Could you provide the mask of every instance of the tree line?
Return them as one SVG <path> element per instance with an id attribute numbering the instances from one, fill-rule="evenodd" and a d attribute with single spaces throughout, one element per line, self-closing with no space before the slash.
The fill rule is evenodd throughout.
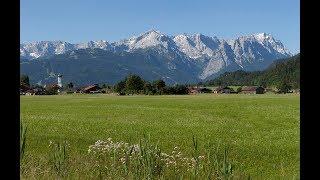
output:
<path id="1" fill-rule="evenodd" d="M 122 80 L 114 85 L 114 91 L 120 94 L 121 95 L 140 94 L 151 95 L 161 95 L 178 94 L 176 95 L 183 94 L 188 94 L 188 89 L 186 85 L 179 85 L 167 86 L 165 82 L 166 81 L 161 80 L 161 79 L 150 82 L 142 79 L 140 76 L 136 75 L 129 75 Z"/>
<path id="2" fill-rule="evenodd" d="M 135 94 L 156 95 L 170 95 L 178 94 L 176 95 L 188 94 L 188 89 L 187 85 L 179 84 L 181 85 L 174 85 L 170 86 L 166 85 L 165 81 L 161 80 L 161 79 L 149 82 L 143 79 L 139 76 L 134 74 L 132 74 L 125 77 L 125 78 L 114 85 L 102 84 L 96 84 L 99 89 L 105 89 L 100 92 L 106 92 L 110 93 L 114 92 L 120 95 L 131 95 Z M 57 94 L 59 87 L 53 85 L 49 85 L 45 87 L 36 84 L 34 85 L 30 85 L 29 78 L 27 75 L 20 75 L 20 86 L 23 85 L 32 88 L 36 88 L 41 89 L 48 95 Z M 68 92 L 73 90 L 74 86 L 75 85 L 71 82 L 63 85 L 62 91 Z"/>

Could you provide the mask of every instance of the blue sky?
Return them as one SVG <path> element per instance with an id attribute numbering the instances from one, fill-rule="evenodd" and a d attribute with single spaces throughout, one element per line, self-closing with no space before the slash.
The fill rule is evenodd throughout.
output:
<path id="1" fill-rule="evenodd" d="M 252 0 L 139 0 L 42 0 L 20 0 L 20 34 L 21 42 L 28 42 L 46 40 L 61 40 L 73 43 L 83 42 L 91 40 L 106 40 L 111 42 L 130 37 L 134 35 L 138 35 L 151 29 L 155 29 L 169 35 L 175 35 L 183 33 L 200 33 L 211 36 L 216 36 L 220 38 L 232 38 L 243 35 L 261 32 L 271 33 L 276 39 L 281 40 L 286 47 L 291 51 L 295 53 L 300 51 L 300 4 L 299 0 L 270 0 L 266 1 Z"/>

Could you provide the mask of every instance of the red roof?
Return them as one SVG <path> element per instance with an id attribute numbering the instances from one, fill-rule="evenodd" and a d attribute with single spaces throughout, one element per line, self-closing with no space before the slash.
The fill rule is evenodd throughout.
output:
<path id="1" fill-rule="evenodd" d="M 94 89 L 98 87 L 97 85 L 91 85 L 86 87 L 82 90 L 85 91 L 91 91 L 89 90 Z"/>

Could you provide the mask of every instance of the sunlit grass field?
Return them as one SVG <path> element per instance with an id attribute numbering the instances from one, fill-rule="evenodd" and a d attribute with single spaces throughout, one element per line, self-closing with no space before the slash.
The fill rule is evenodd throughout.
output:
<path id="1" fill-rule="evenodd" d="M 300 140 L 300 96 L 294 94 L 280 95 L 276 94 L 260 95 L 247 95 L 243 94 L 221 95 L 212 94 L 202 95 L 168 96 L 114 96 L 102 95 L 67 95 L 45 96 L 20 96 L 20 116 L 21 122 L 27 126 L 27 135 L 25 155 L 23 163 L 28 169 L 27 174 L 36 176 L 49 169 L 45 165 L 48 152 L 49 141 L 65 140 L 69 142 L 71 159 L 76 162 L 87 153 L 89 145 L 93 144 L 98 140 L 104 140 L 110 137 L 116 141 L 135 143 L 146 134 L 150 135 L 151 141 L 157 142 L 164 151 L 169 151 L 178 145 L 185 153 L 190 153 L 192 149 L 192 136 L 197 137 L 201 146 L 209 141 L 230 149 L 229 157 L 234 164 L 236 169 L 255 178 L 269 179 L 284 178 L 299 178 L 300 150 L 299 146 Z"/>

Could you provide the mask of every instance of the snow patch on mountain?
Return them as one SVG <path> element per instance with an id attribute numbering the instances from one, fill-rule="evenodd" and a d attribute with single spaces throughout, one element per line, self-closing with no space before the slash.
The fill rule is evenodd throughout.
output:
<path id="1" fill-rule="evenodd" d="M 105 40 L 102 40 L 98 41 L 90 41 L 86 43 L 80 43 L 75 45 L 75 49 L 80 49 L 93 48 L 91 49 L 97 48 L 105 50 L 107 50 L 111 49 L 111 45 L 106 41 Z"/>

